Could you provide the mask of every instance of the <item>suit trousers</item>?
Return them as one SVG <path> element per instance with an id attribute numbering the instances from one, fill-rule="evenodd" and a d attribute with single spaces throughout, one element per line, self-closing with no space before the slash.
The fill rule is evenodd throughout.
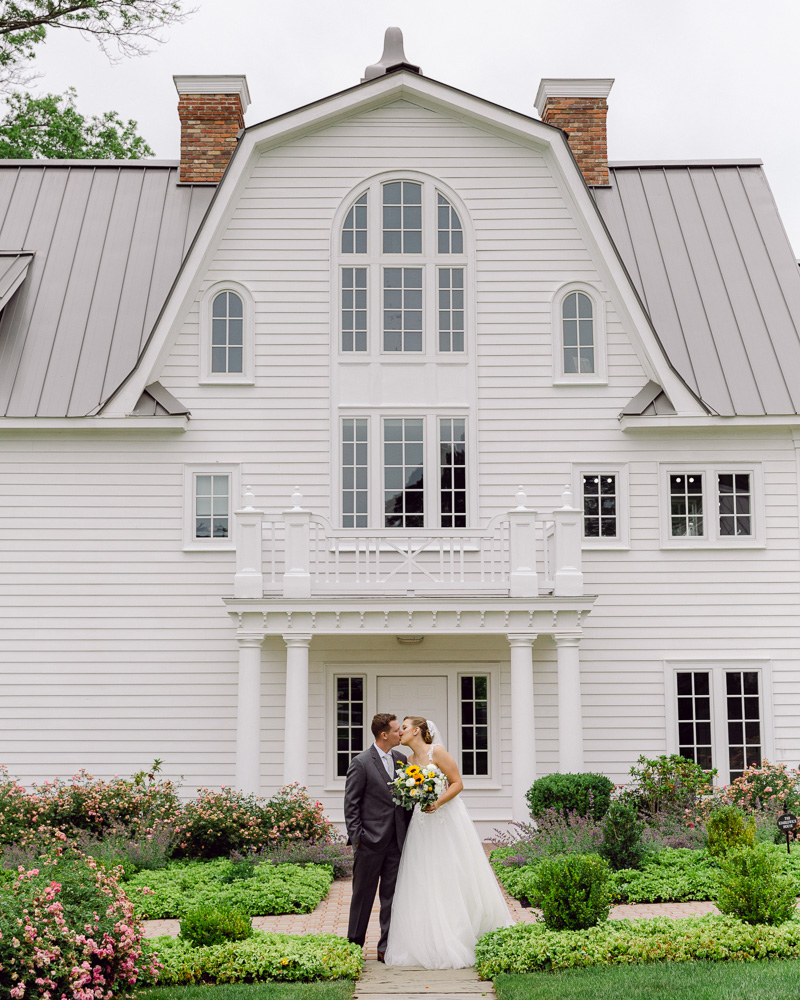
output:
<path id="1" fill-rule="evenodd" d="M 392 837 L 391 844 L 385 849 L 375 849 L 361 843 L 355 850 L 353 877 L 353 890 L 348 929 L 348 940 L 363 946 L 376 892 L 379 886 L 380 910 L 380 938 L 376 949 L 380 952 L 386 951 L 391 914 L 391 910 L 401 855 L 396 838 Z"/>

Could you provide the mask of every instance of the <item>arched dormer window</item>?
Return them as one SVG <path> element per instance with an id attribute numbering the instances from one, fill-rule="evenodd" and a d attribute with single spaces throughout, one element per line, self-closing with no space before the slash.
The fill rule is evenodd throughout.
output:
<path id="1" fill-rule="evenodd" d="M 375 180 L 348 204 L 336 240 L 339 250 L 339 350 L 340 354 L 385 355 L 445 355 L 464 354 L 468 348 L 466 300 L 468 281 L 465 235 L 460 211 L 430 178 L 403 177 Z"/>
<path id="2" fill-rule="evenodd" d="M 604 383 L 606 379 L 604 312 L 604 303 L 595 289 L 588 285 L 573 283 L 559 290 L 553 301 L 554 359 L 554 381 L 558 384 Z"/>
<path id="3" fill-rule="evenodd" d="M 204 295 L 200 304 L 200 314 L 201 384 L 252 384 L 254 363 L 253 300 L 248 290 L 236 281 L 215 284 Z"/>

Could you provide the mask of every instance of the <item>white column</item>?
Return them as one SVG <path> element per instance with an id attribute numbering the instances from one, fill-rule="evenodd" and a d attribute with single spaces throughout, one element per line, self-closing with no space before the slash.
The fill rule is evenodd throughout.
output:
<path id="1" fill-rule="evenodd" d="M 560 773 L 578 773 L 584 770 L 583 736 L 583 724 L 581 700 L 579 647 L 582 636 L 578 633 L 556 633 L 554 637 L 557 653 L 558 701 L 559 767 Z"/>
<path id="2" fill-rule="evenodd" d="M 285 701 L 284 784 L 296 782 L 306 787 L 308 780 L 308 744 L 309 726 L 308 722 L 309 704 L 308 696 L 309 680 L 309 647 L 312 638 L 310 634 L 283 635 L 287 648 L 286 692 Z"/>
<path id="3" fill-rule="evenodd" d="M 510 647 L 511 687 L 512 811 L 513 820 L 527 822 L 531 819 L 525 795 L 536 777 L 534 694 L 532 646 L 536 636 L 526 635 L 507 635 Z"/>
<path id="4" fill-rule="evenodd" d="M 237 730 L 235 780 L 237 788 L 249 794 L 260 794 L 261 659 L 261 647 L 264 636 L 262 632 L 236 634 L 239 647 L 239 664 L 237 710 Z"/>

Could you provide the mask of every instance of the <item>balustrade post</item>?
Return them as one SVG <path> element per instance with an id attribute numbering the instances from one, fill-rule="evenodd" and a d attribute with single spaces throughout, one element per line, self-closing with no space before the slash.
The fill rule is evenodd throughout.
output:
<path id="1" fill-rule="evenodd" d="M 526 495 L 521 486 L 516 495 L 517 507 L 508 512 L 510 527 L 509 550 L 510 565 L 509 582 L 509 597 L 534 597 L 539 595 L 539 583 L 536 568 L 536 512 L 525 506 Z"/>
<path id="2" fill-rule="evenodd" d="M 235 511 L 236 551 L 236 570 L 234 578 L 234 598 L 262 598 L 264 593 L 263 578 L 262 527 L 264 512 L 253 505 L 255 498 L 249 485 L 243 495 L 243 507 Z"/>
<path id="3" fill-rule="evenodd" d="M 291 498 L 294 504 L 293 508 L 283 513 L 286 526 L 286 535 L 285 568 L 283 586 L 283 596 L 289 598 L 306 598 L 311 596 L 310 554 L 310 526 L 311 512 L 301 506 L 303 498 L 297 487 Z"/>
<path id="4" fill-rule="evenodd" d="M 553 596 L 581 596 L 583 592 L 582 551 L 582 512 L 572 506 L 572 493 L 568 486 L 562 495 L 563 506 L 553 512 L 554 526 L 554 555 L 555 567 Z"/>

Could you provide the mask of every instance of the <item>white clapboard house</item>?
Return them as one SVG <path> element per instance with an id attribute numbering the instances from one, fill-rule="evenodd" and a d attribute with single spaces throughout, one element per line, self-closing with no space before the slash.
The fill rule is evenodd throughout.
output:
<path id="1" fill-rule="evenodd" d="M 544 79 L 535 98 L 540 121 L 432 80 L 406 61 L 398 31 L 390 29 L 385 56 L 352 88 L 244 129 L 248 92 L 244 76 L 176 76 L 182 137 L 181 162 L 0 161 L 0 760 L 26 783 L 86 768 L 96 775 L 130 774 L 158 756 L 185 787 L 232 785 L 262 795 L 297 779 L 340 821 L 345 771 L 351 756 L 372 742 L 367 725 L 375 711 L 424 714 L 438 723 L 465 776 L 467 804 L 484 829 L 525 813 L 524 793 L 536 776 L 555 771 L 598 770 L 621 782 L 639 754 L 682 753 L 733 778 L 751 761 L 800 758 L 800 487 L 800 275 L 759 160 L 613 163 L 607 160 L 605 118 L 611 79 Z"/>

